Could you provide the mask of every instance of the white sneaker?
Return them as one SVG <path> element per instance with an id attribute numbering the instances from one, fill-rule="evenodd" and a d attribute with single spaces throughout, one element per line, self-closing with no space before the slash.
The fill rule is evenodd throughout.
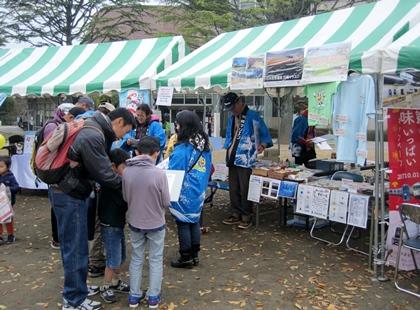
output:
<path id="1" fill-rule="evenodd" d="M 100 289 L 99 290 L 99 286 L 95 286 L 91 285 L 90 287 L 88 284 L 88 297 L 91 297 L 99 293 Z"/>
<path id="2" fill-rule="evenodd" d="M 87 298 L 86 298 L 83 303 L 76 307 L 71 306 L 68 302 L 64 300 L 63 307 L 62 305 L 62 310 L 97 310 L 102 309 L 102 304 L 99 302 L 94 301 Z"/>

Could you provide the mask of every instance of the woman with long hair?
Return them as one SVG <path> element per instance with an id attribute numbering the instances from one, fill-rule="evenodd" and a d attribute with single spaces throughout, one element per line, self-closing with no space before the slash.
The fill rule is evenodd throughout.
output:
<path id="1" fill-rule="evenodd" d="M 173 152 L 169 158 L 169 170 L 184 170 L 185 174 L 179 200 L 171 203 L 170 210 L 176 221 L 178 232 L 180 258 L 171 262 L 171 266 L 177 268 L 190 268 L 198 265 L 199 261 L 198 256 L 200 249 L 200 217 L 205 198 L 205 194 L 211 171 L 211 155 L 208 136 L 204 131 L 197 114 L 191 111 L 185 110 L 178 113 L 176 117 L 176 128 L 178 140 Z"/>

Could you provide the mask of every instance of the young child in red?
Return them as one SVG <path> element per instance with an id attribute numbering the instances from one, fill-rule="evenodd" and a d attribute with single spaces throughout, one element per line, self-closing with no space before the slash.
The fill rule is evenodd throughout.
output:
<path id="1" fill-rule="evenodd" d="M 11 161 L 10 157 L 0 157 L 0 184 L 3 184 L 10 189 L 11 195 L 11 203 L 13 208 L 16 201 L 16 195 L 19 189 L 19 185 L 16 180 L 12 172 L 10 171 Z M 8 237 L 7 238 L 7 243 L 14 243 L 15 241 L 13 217 L 10 222 L 5 224 L 7 232 Z M 2 236 L 3 232 L 3 226 L 4 225 L 0 224 L 0 243 L 1 245 L 4 241 Z"/>

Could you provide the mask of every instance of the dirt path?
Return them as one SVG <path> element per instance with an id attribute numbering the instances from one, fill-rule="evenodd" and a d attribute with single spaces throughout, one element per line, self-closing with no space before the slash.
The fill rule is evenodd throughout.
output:
<path id="1" fill-rule="evenodd" d="M 162 309 L 351 309 L 419 309 L 419 300 L 395 290 L 392 282 L 376 283 L 371 281 L 371 276 L 367 269 L 367 258 L 349 251 L 341 247 L 329 247 L 310 238 L 308 231 L 291 228 L 279 228 L 277 217 L 264 216 L 259 231 L 253 229 L 242 231 L 219 224 L 227 212 L 228 195 L 217 193 L 215 206 L 207 212 L 205 220 L 212 231 L 203 237 L 200 267 L 190 270 L 176 270 L 169 267 L 169 261 L 176 256 L 177 248 L 176 232 L 172 220 L 168 216 L 168 230 L 166 246 Z M 0 246 L 0 309 L 58 309 L 61 302 L 60 292 L 62 288 L 63 277 L 59 251 L 51 249 L 49 245 L 49 205 L 45 196 L 19 196 L 16 210 L 17 244 Z M 112 305 L 105 305 L 105 309 L 127 309 L 126 296 L 120 296 L 120 302 Z M 101 284 L 100 280 L 90 279 L 91 284 Z"/>

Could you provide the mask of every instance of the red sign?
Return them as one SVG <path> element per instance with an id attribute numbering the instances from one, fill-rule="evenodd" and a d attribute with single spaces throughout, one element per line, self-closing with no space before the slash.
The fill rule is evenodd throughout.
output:
<path id="1" fill-rule="evenodd" d="M 400 195 L 390 195 L 389 202 L 389 207 L 390 211 L 398 209 L 398 205 L 404 201 L 403 196 L 405 195 L 409 200 L 405 202 L 419 203 L 420 200 L 414 198 L 413 193 L 414 189 L 413 184 L 420 182 L 420 110 L 408 109 L 399 109 L 393 108 L 388 110 L 388 134 L 389 164 L 392 171 L 390 178 L 390 189 L 401 191 Z"/>

